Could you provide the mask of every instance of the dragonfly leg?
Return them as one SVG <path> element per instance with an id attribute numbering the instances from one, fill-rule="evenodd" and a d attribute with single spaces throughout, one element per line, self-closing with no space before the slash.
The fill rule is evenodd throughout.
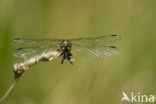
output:
<path id="1" fill-rule="evenodd" d="M 64 57 L 64 53 L 63 51 L 60 55 L 60 56 Z"/>
<path id="2" fill-rule="evenodd" d="M 73 66 L 72 57 L 72 53 L 68 53 L 67 58 L 67 59 Z"/>
<path id="3" fill-rule="evenodd" d="M 59 55 L 63 57 L 62 58 L 61 64 L 63 64 L 65 57 L 65 53 L 63 52 Z"/>
<path id="4" fill-rule="evenodd" d="M 71 65 L 72 64 L 73 66 L 73 63 L 70 59 L 69 61 Z"/>
<path id="5" fill-rule="evenodd" d="M 64 56 L 61 62 L 62 65 L 64 61 L 64 60 Z"/>
<path id="6" fill-rule="evenodd" d="M 72 53 L 68 52 L 69 53 L 65 52 L 67 53 L 63 52 L 59 55 L 62 56 L 62 60 L 61 63 L 62 65 L 65 59 L 68 60 L 73 66 L 72 57 Z"/>

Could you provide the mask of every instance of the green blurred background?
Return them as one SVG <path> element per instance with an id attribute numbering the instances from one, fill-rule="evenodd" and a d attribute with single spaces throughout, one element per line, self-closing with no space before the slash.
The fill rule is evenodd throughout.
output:
<path id="1" fill-rule="evenodd" d="M 156 46 L 155 48 L 156 40 L 156 0 L 0 0 L 0 97 L 4 94 L 13 80 L 13 64 L 19 61 L 13 55 L 13 53 L 15 48 L 10 41 L 15 38 L 68 38 L 87 37 L 114 34 L 119 34 L 122 38 L 122 40 L 114 45 L 119 48 L 120 52 L 117 56 L 101 59 L 92 59 L 87 57 L 75 56 L 75 63 L 73 66 L 66 62 L 62 65 L 60 63 L 61 59 L 56 59 L 51 62 L 42 62 L 34 66 L 28 71 L 24 73 L 11 93 L 5 101 L 4 104 L 119 104 L 122 96 L 122 92 L 130 93 L 131 91 L 140 92 L 143 94 L 156 94 L 156 85 L 155 81 L 156 77 Z"/>

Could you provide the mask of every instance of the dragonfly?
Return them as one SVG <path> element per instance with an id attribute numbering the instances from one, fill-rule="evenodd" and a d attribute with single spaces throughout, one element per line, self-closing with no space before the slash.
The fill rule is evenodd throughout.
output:
<path id="1" fill-rule="evenodd" d="M 120 52 L 119 51 L 115 46 L 108 45 L 117 42 L 120 40 L 120 36 L 115 34 L 111 35 L 102 36 L 92 37 L 84 37 L 68 39 L 31 39 L 17 38 L 13 40 L 13 45 L 14 43 L 17 47 L 17 48 L 14 53 L 14 56 L 21 58 L 28 59 L 37 55 L 39 55 L 43 53 L 44 52 L 55 51 L 60 52 L 60 55 L 62 58 L 61 64 L 63 64 L 64 60 L 66 60 L 73 64 L 73 55 L 72 53 L 82 56 L 85 56 L 97 58 L 102 58 L 111 56 L 116 55 Z"/>

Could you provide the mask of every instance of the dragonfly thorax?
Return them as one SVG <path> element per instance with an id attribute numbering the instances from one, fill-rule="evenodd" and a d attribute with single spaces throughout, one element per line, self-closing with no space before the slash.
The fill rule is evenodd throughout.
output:
<path id="1" fill-rule="evenodd" d="M 60 44 L 60 48 L 62 52 L 70 52 L 71 51 L 72 43 L 68 40 L 63 40 Z"/>

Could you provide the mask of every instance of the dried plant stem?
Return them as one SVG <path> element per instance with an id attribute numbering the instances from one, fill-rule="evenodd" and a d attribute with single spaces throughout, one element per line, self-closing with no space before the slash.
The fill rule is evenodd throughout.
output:
<path id="1" fill-rule="evenodd" d="M 43 61 L 48 62 L 46 61 L 51 61 L 51 60 L 60 56 L 60 52 L 56 51 L 52 51 L 48 52 L 44 52 L 40 55 L 35 56 L 29 59 L 24 61 L 24 62 L 14 64 L 14 73 L 15 79 L 18 79 L 23 73 L 25 71 L 29 69 L 30 69 L 31 66 L 38 63 L 38 62 Z"/>
<path id="2" fill-rule="evenodd" d="M 9 88 L 0 100 L 0 103 L 2 103 L 7 97 L 14 87 L 16 85 L 17 81 L 18 80 L 14 80 L 12 84 L 11 84 Z"/>
<path id="3" fill-rule="evenodd" d="M 41 61 L 51 61 L 51 60 L 60 56 L 60 53 L 57 51 L 51 51 L 49 52 L 43 52 L 41 55 L 35 56 L 29 59 L 24 61 L 24 62 L 14 64 L 13 68 L 14 74 L 14 81 L 10 86 L 9 88 L 4 95 L 0 100 L 0 103 L 2 103 L 7 97 L 12 90 L 16 84 L 21 75 L 33 65 L 36 64 Z"/>

